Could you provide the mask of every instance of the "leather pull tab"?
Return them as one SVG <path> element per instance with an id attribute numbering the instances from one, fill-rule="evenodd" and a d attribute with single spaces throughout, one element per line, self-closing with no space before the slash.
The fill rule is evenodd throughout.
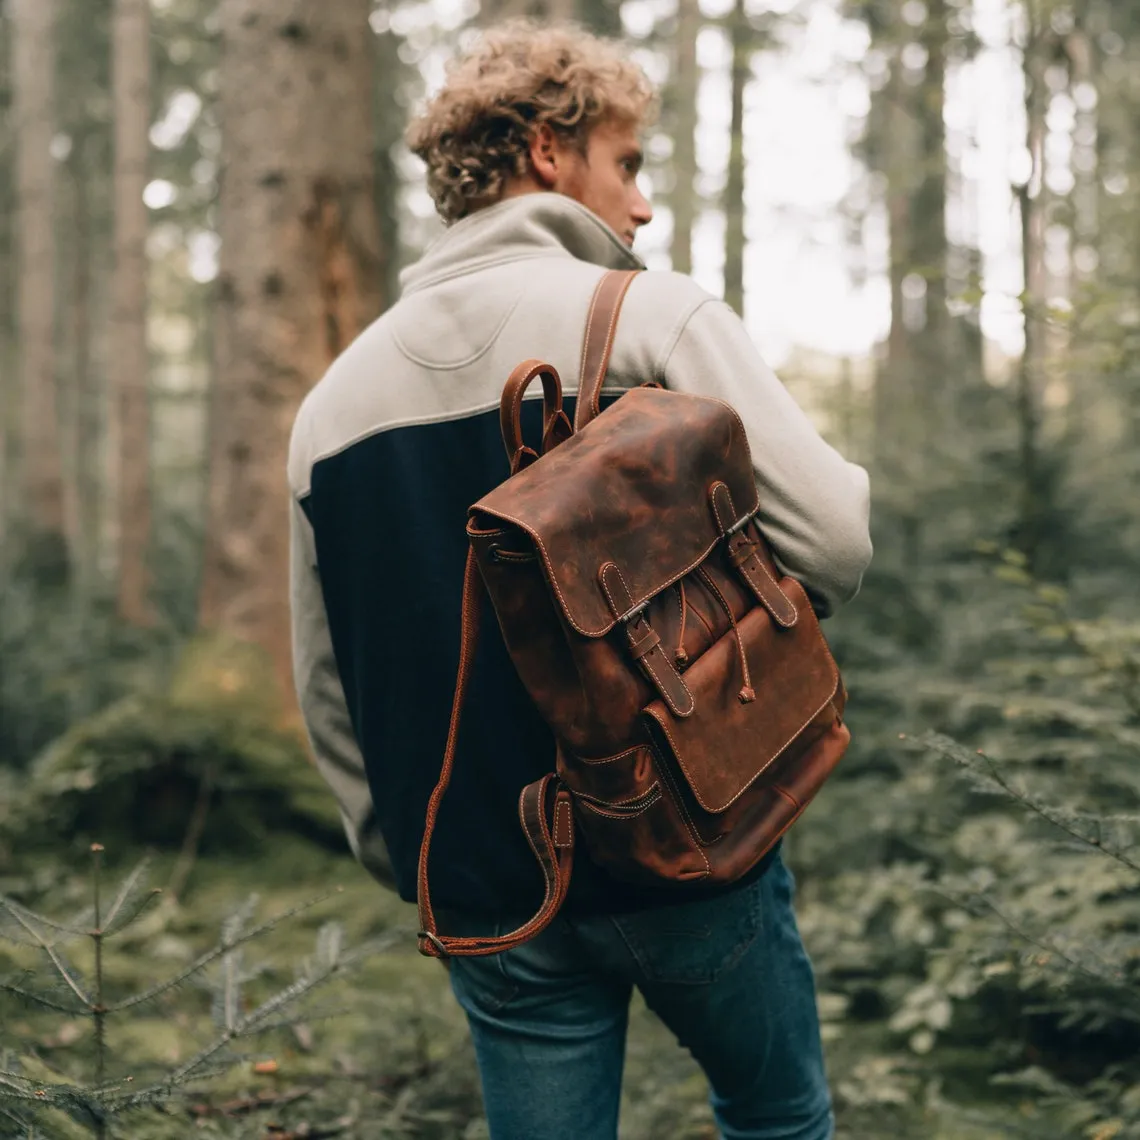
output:
<path id="1" fill-rule="evenodd" d="M 630 652 L 669 709 L 679 718 L 686 718 L 694 712 L 695 704 L 692 694 L 676 669 L 674 662 L 662 647 L 659 637 L 649 624 L 644 606 L 636 608 L 620 569 L 615 563 L 606 562 L 599 571 L 599 582 L 614 616 L 620 621 Z"/>
<path id="2" fill-rule="evenodd" d="M 716 482 L 710 490 L 710 501 L 718 528 L 725 539 L 730 563 L 777 624 L 784 628 L 792 628 L 798 620 L 798 611 L 768 569 L 759 553 L 760 541 L 748 535 L 748 525 L 752 520 L 750 515 L 738 520 L 729 489 L 723 482 Z"/>

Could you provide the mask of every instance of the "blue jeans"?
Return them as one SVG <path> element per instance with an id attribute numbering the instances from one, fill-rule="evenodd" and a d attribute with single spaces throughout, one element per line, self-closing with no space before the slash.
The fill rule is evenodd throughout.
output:
<path id="1" fill-rule="evenodd" d="M 531 943 L 492 957 L 452 959 L 451 985 L 470 1022 L 483 1088 L 486 1115 L 493 1140 L 616 1140 L 629 1005 L 633 987 L 700 1064 L 711 1085 L 710 1101 L 723 1140 L 830 1140 L 834 1124 L 824 1069 L 812 971 L 794 919 L 792 878 L 779 856 L 757 882 L 719 898 L 612 916 L 562 917 Z M 512 928 L 504 921 L 495 933 Z"/>

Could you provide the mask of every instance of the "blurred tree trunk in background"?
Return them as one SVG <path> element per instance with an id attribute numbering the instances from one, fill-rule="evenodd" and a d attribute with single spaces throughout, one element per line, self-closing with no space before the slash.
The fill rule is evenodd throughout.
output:
<path id="1" fill-rule="evenodd" d="M 744 310 L 744 285 L 743 276 L 745 233 L 745 199 L 744 94 L 751 71 L 753 32 L 747 16 L 744 0 L 735 0 L 729 23 L 729 36 L 731 51 L 731 108 L 730 147 L 724 200 L 725 234 L 724 299 L 742 317 Z"/>
<path id="2" fill-rule="evenodd" d="M 114 255 L 109 372 L 115 395 L 118 480 L 118 610 L 123 620 L 142 627 L 153 622 L 148 561 L 151 525 L 150 469 L 149 364 L 147 342 L 147 210 L 142 197 L 147 183 L 151 94 L 150 71 L 150 0 L 116 0 L 113 19 L 114 189 Z"/>
<path id="3" fill-rule="evenodd" d="M 910 270 L 925 287 L 914 334 L 916 372 L 912 380 L 922 423 L 941 432 L 949 425 L 958 364 L 950 342 L 947 297 L 948 242 L 946 220 L 948 166 L 944 117 L 948 10 L 946 0 L 928 0 L 926 17 L 916 34 L 916 41 L 927 54 L 921 77 L 914 90 L 914 112 L 918 120 L 918 167 L 909 205 L 911 236 L 909 255 Z"/>
<path id="4" fill-rule="evenodd" d="M 674 149 L 672 159 L 674 186 L 670 201 L 673 223 L 671 254 L 672 269 L 688 275 L 692 270 L 692 238 L 697 202 L 696 176 L 698 172 L 696 155 L 697 107 L 699 80 L 696 45 L 701 22 L 699 0 L 678 0 L 678 7 L 674 49 L 673 79 L 667 93 L 670 105 Z"/>
<path id="5" fill-rule="evenodd" d="M 922 433 L 940 399 L 940 389 L 948 387 L 953 369 L 947 332 L 946 278 L 948 246 L 945 221 L 947 166 L 944 114 L 945 90 L 946 10 L 944 0 L 934 0 L 920 32 L 910 30 L 897 20 L 883 34 L 893 40 L 890 80 L 879 99 L 877 155 L 887 182 L 890 258 L 891 318 L 885 366 L 877 394 L 879 440 L 885 450 L 896 450 L 905 435 L 919 452 L 926 447 L 913 433 Z"/>
<path id="6" fill-rule="evenodd" d="M 578 0 L 578 17 L 584 25 L 596 34 L 608 37 L 619 37 L 622 33 L 622 23 L 620 9 L 620 0 Z"/>
<path id="7" fill-rule="evenodd" d="M 382 311 L 395 302 L 399 292 L 400 242 L 399 220 L 400 176 L 394 157 L 395 148 L 401 142 L 407 114 L 398 97 L 403 82 L 406 77 L 406 68 L 398 54 L 401 39 L 385 26 L 377 35 L 378 62 L 375 112 L 377 128 L 375 175 L 375 199 L 379 230 L 379 244 L 381 292 L 378 305 Z"/>
<path id="8" fill-rule="evenodd" d="M 11 113 L 11 21 L 0 12 L 0 569 L 10 556 L 10 544 L 6 542 L 15 505 L 15 485 L 18 477 L 14 461 L 17 411 L 19 405 L 14 360 L 15 287 L 12 182 L 14 139 L 14 126 Z"/>
<path id="9" fill-rule="evenodd" d="M 69 533 L 75 536 L 72 550 L 73 598 L 81 610 L 106 588 L 102 533 L 108 514 L 107 494 L 109 482 L 105 433 L 107 418 L 106 348 L 112 224 L 111 195 L 112 174 L 111 23 L 112 0 L 59 0 L 56 29 L 58 86 L 54 127 L 60 157 L 60 204 L 56 212 L 57 369 L 62 463 Z"/>
<path id="10" fill-rule="evenodd" d="M 1041 392 L 1047 356 L 1045 308 L 1048 302 L 1045 248 L 1048 202 L 1045 181 L 1045 141 L 1049 94 L 1046 79 L 1051 38 L 1042 22 L 1042 14 L 1031 12 L 1022 64 L 1025 82 L 1026 145 L 1031 161 L 1029 174 L 1018 192 L 1021 226 L 1023 282 L 1022 304 L 1025 343 L 1017 373 L 1016 401 L 1019 444 L 1019 506 L 1014 538 L 1032 570 L 1036 568 L 1046 511 L 1043 499 L 1040 428 Z"/>
<path id="11" fill-rule="evenodd" d="M 13 8 L 13 117 L 16 127 L 16 203 L 18 255 L 18 315 L 22 416 L 20 465 L 22 476 L 20 510 L 27 540 L 25 547 L 29 568 L 43 582 L 62 583 L 69 573 L 71 551 L 66 529 L 54 339 L 54 290 L 55 238 L 54 221 L 55 161 L 52 155 L 55 106 L 55 0 L 15 0 Z"/>
<path id="12" fill-rule="evenodd" d="M 577 20 L 584 17 L 579 11 L 578 0 L 486 0 L 480 5 L 478 21 L 482 26 L 487 27 L 510 19 L 529 18 L 544 22 L 560 22 Z M 594 0 L 594 8 L 600 6 L 605 0 Z"/>
<path id="13" fill-rule="evenodd" d="M 221 241 L 207 533 L 199 607 L 200 625 L 261 646 L 271 657 L 284 692 L 290 690 L 286 455 L 292 421 L 301 399 L 335 357 L 380 310 L 380 276 L 373 178 L 375 135 L 372 117 L 376 48 L 369 25 L 370 0 L 328 0 L 282 5 L 279 0 L 220 0 L 222 56 L 218 88 L 223 143 L 219 223 Z"/>

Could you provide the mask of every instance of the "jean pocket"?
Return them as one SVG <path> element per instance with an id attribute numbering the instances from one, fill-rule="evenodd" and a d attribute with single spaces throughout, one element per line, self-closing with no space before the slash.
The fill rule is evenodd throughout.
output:
<path id="1" fill-rule="evenodd" d="M 737 964 L 761 933 L 763 922 L 761 883 L 757 882 L 709 899 L 667 906 L 612 917 L 613 922 L 647 982 L 696 985 L 712 983 Z"/>
<path id="2" fill-rule="evenodd" d="M 505 1008 L 519 993 L 519 985 L 508 975 L 505 959 L 508 951 L 484 956 L 457 956 L 450 959 L 448 967 L 452 989 L 461 1006 L 468 1012 L 495 1013 Z M 509 927 L 504 923 L 482 924 L 468 927 L 461 922 L 463 936 L 503 935 Z"/>

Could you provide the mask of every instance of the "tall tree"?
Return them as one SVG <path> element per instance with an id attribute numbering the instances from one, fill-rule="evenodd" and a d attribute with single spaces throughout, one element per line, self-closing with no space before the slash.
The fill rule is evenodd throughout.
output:
<path id="1" fill-rule="evenodd" d="M 10 545 L 5 541 L 15 500 L 13 486 L 17 477 L 13 460 L 16 426 L 14 413 L 19 405 L 13 366 L 14 329 L 13 325 L 15 276 L 13 263 L 12 186 L 13 123 L 10 112 L 11 94 L 10 42 L 12 21 L 0 9 L 0 565 Z"/>
<path id="2" fill-rule="evenodd" d="M 671 253 L 672 269 L 687 274 L 692 271 L 692 237 L 696 208 L 696 187 L 697 165 L 696 155 L 697 105 L 699 78 L 696 46 L 701 20 L 699 0 L 678 0 L 673 77 L 668 93 L 672 119 L 674 147 L 673 158 L 674 188 L 670 203 L 673 222 Z"/>
<path id="3" fill-rule="evenodd" d="M 302 397 L 334 358 L 379 311 L 380 281 L 374 190 L 372 99 L 376 53 L 368 23 L 370 0 L 221 0 L 219 11 L 223 45 L 218 87 L 223 144 L 219 216 L 221 244 L 206 548 L 199 602 L 200 624 L 262 647 L 271 657 L 286 693 L 290 676 L 285 461 L 292 420 Z"/>
<path id="4" fill-rule="evenodd" d="M 135 625 L 147 625 L 152 619 L 148 557 L 151 517 L 149 443 L 147 320 L 147 210 L 142 197 L 147 183 L 151 94 L 150 67 L 150 0 L 115 0 L 112 36 L 114 129 L 114 258 L 109 373 L 116 388 L 118 475 L 118 606 L 121 617 Z"/>
<path id="5" fill-rule="evenodd" d="M 381 266 L 381 288 L 380 307 L 385 308 L 394 302 L 398 292 L 400 183 L 395 151 L 402 137 L 405 116 L 398 97 L 401 86 L 406 80 L 406 68 L 399 56 L 400 38 L 387 26 L 383 26 L 376 35 L 378 56 L 376 102 L 377 136 L 375 182 Z"/>
<path id="6" fill-rule="evenodd" d="M 1044 536 L 1045 512 L 1041 447 L 1041 391 L 1047 353 L 1045 311 L 1047 300 L 1047 275 L 1045 257 L 1045 235 L 1048 209 L 1045 156 L 1046 122 L 1049 100 L 1046 76 L 1053 39 L 1040 7 L 1031 4 L 1023 64 L 1025 85 L 1026 145 L 1032 163 L 1024 184 L 1018 188 L 1021 225 L 1023 280 L 1022 303 L 1025 341 L 1017 375 L 1016 396 L 1020 470 L 1020 497 L 1015 539 L 1034 570 Z"/>
<path id="7" fill-rule="evenodd" d="M 725 246 L 724 291 L 725 301 L 742 316 L 744 307 L 744 284 L 743 277 L 745 234 L 745 200 L 744 95 L 751 70 L 753 31 L 746 12 L 745 0 L 735 0 L 729 23 L 729 34 L 731 50 L 731 109 L 730 146 L 725 194 Z"/>
<path id="8" fill-rule="evenodd" d="M 63 579 L 69 571 L 70 554 L 65 525 L 64 494 L 54 350 L 54 293 L 55 241 L 53 225 L 55 162 L 51 153 L 55 110 L 55 0 L 13 0 L 13 115 L 16 128 L 16 200 L 19 279 L 18 308 L 22 417 L 21 445 L 22 507 L 32 567 L 42 578 Z"/>

